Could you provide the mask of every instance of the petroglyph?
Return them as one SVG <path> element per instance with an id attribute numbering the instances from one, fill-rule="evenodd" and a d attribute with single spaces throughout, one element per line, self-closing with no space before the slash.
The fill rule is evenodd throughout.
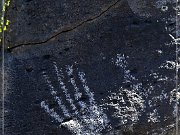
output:
<path id="1" fill-rule="evenodd" d="M 145 102 L 141 95 L 137 92 L 142 88 L 142 83 L 137 83 L 138 79 L 137 79 L 132 75 L 130 74 L 130 70 L 128 70 L 128 64 L 126 60 L 127 56 L 126 58 L 125 55 L 117 54 L 117 56 L 115 62 L 114 61 L 112 62 L 116 65 L 114 66 L 120 67 L 124 74 L 124 78 L 123 82 L 126 83 L 132 83 L 132 84 L 131 88 L 123 88 L 121 85 L 117 93 L 112 93 L 114 92 L 109 91 L 110 95 L 107 99 L 104 100 L 106 103 L 101 106 L 109 106 L 111 109 L 111 107 L 115 109 L 113 116 L 119 119 L 121 125 L 127 124 L 128 122 L 132 122 L 132 124 L 133 124 L 138 121 L 138 118 L 145 107 L 144 102 Z"/>
<path id="2" fill-rule="evenodd" d="M 103 104 L 112 107 L 115 109 L 114 115 L 113 116 L 117 118 L 119 118 L 120 122 L 122 125 L 126 124 L 130 121 L 133 122 L 133 123 L 138 121 L 138 118 L 140 114 L 139 108 L 141 111 L 144 107 L 144 101 L 141 96 L 138 95 L 135 91 L 131 91 L 124 89 L 125 90 L 121 89 L 120 88 L 119 93 L 113 93 L 108 97 L 110 101 L 110 103 Z"/>
<path id="3" fill-rule="evenodd" d="M 113 116 L 113 117 L 118 118 L 118 119 L 122 125 L 126 124 L 131 123 L 132 125 L 138 122 L 139 118 L 146 109 L 147 108 L 151 109 L 152 111 L 147 113 L 147 118 L 148 116 L 147 122 L 150 122 L 155 123 L 160 122 L 160 115 L 158 111 L 160 111 L 158 109 L 154 109 L 154 107 L 156 107 L 158 102 L 162 102 L 169 99 L 169 93 L 165 92 L 163 88 L 160 93 L 155 95 L 151 96 L 155 91 L 157 89 L 152 82 L 149 82 L 148 87 L 149 88 L 143 88 L 142 83 L 141 81 L 140 81 L 134 76 L 130 72 L 127 59 L 129 59 L 129 57 L 124 55 L 125 54 L 117 54 L 117 58 L 112 61 L 115 65 L 115 66 L 120 68 L 121 72 L 123 72 L 123 83 L 128 84 L 130 84 L 129 85 L 128 89 L 127 87 L 119 86 L 119 89 L 117 93 L 111 92 L 113 91 L 109 90 L 110 96 L 107 97 L 109 98 L 103 99 L 103 107 L 107 108 L 106 106 L 115 110 Z M 159 73 L 159 72 L 151 71 L 153 72 L 148 75 L 158 82 L 173 81 L 173 80 L 166 76 Z M 166 61 L 166 62 L 161 68 L 169 69 L 173 69 L 175 68 L 174 62 L 170 61 Z M 167 64 L 170 64 L 170 68 Z"/>
<path id="4" fill-rule="evenodd" d="M 177 100 L 178 102 L 180 99 L 180 92 L 175 91 L 177 90 L 176 89 L 173 89 L 170 93 L 170 103 L 176 102 L 176 98 Z M 180 86 L 177 87 L 180 88 Z M 179 91 L 179 88 L 178 90 Z"/>
<path id="5" fill-rule="evenodd" d="M 65 76 L 62 70 L 63 69 L 59 69 L 56 62 L 53 63 L 53 68 L 56 74 L 59 87 L 54 87 L 47 72 L 44 71 L 42 75 L 45 81 L 54 100 L 58 104 L 59 108 L 62 112 L 62 115 L 58 114 L 54 108 L 50 108 L 45 98 L 45 100 L 41 102 L 41 106 L 47 114 L 48 115 L 54 120 L 59 123 L 60 126 L 63 126 L 69 129 L 73 134 L 78 135 L 95 135 L 100 134 L 102 130 L 107 129 L 108 123 L 109 121 L 106 114 L 104 113 L 103 112 L 102 108 L 98 107 L 98 106 L 94 98 L 94 94 L 91 90 L 88 85 L 88 83 L 85 77 L 85 73 L 81 71 L 78 70 L 80 69 L 74 69 L 73 65 L 67 65 L 66 68 L 66 76 L 67 74 L 69 80 L 68 83 L 70 83 L 73 88 L 74 94 L 70 94 L 69 89 L 65 86 L 69 85 L 64 83 Z M 82 96 L 82 92 L 83 94 L 84 92 L 88 99 L 88 103 L 81 100 Z M 83 88 L 84 89 L 80 89 L 76 82 L 76 79 L 79 79 Z M 62 96 L 58 96 L 58 92 L 62 91 Z M 65 104 L 66 104 L 68 103 L 71 109 L 68 108 Z M 65 102 L 62 98 L 64 94 L 65 100 Z M 77 74 L 78 78 L 73 77 Z"/>
<path id="6" fill-rule="evenodd" d="M 57 63 L 53 61 L 53 69 L 52 73 L 55 73 L 56 79 L 53 78 L 59 86 L 56 88 L 51 80 L 52 78 L 47 74 L 49 73 L 44 71 L 42 75 L 49 89 L 51 95 L 56 102 L 59 107 L 59 110 L 61 110 L 62 114 L 58 114 L 57 108 L 51 108 L 49 104 L 47 99 L 41 102 L 41 106 L 44 110 L 54 121 L 58 122 L 60 126 L 63 126 L 69 129 L 73 134 L 78 135 L 82 135 L 91 134 L 93 135 L 100 134 L 103 130 L 112 128 L 109 123 L 108 116 L 104 113 L 105 109 L 108 110 L 112 109 L 113 111 L 112 117 L 118 120 L 120 125 L 124 125 L 128 124 L 133 125 L 137 123 L 144 112 L 146 112 L 146 108 L 152 110 L 145 114 L 147 117 L 147 122 L 152 123 L 157 123 L 161 122 L 158 108 L 154 108 L 157 106 L 157 102 L 162 102 L 169 99 L 169 94 L 163 88 L 160 93 L 156 95 L 150 96 L 154 93 L 157 88 L 154 87 L 151 81 L 150 83 L 149 81 L 148 88 L 143 88 L 142 82 L 135 77 L 130 71 L 128 62 L 129 56 L 125 56 L 124 54 L 118 54 L 114 60 L 112 57 L 112 64 L 117 67 L 123 76 L 122 84 L 129 84 L 129 87 L 125 87 L 121 84 L 118 89 L 115 93 L 112 89 L 108 91 L 108 97 L 101 100 L 103 101 L 101 105 L 97 105 L 96 100 L 95 102 L 94 94 L 90 88 L 89 88 L 85 73 L 78 68 L 76 68 L 72 65 L 66 65 L 65 68 L 58 68 Z M 149 76 L 160 82 L 169 81 L 169 77 L 163 75 L 158 72 L 154 72 L 152 71 Z M 174 62 L 170 61 L 166 61 L 160 68 L 173 69 L 175 68 Z M 81 100 L 84 97 L 83 92 L 88 98 L 88 102 Z M 69 83 L 73 89 L 73 95 L 71 90 L 69 89 Z M 170 64 L 170 68 L 167 64 Z M 68 82 L 64 81 L 68 79 Z M 67 103 L 69 106 L 68 108 Z M 62 99 L 65 98 L 65 100 Z"/>
<path id="7" fill-rule="evenodd" d="M 159 118 L 161 117 L 158 115 L 157 109 L 154 109 L 153 112 L 151 112 L 149 113 L 148 122 L 154 122 L 152 123 L 160 122 Z"/>
<path id="8" fill-rule="evenodd" d="M 177 68 L 176 67 L 176 63 L 173 61 L 166 61 L 166 63 L 163 63 L 159 68 L 173 69 Z"/>

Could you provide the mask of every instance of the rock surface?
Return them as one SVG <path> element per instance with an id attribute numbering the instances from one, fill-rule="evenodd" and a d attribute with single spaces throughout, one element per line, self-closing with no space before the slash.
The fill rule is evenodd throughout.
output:
<path id="1" fill-rule="evenodd" d="M 175 1 L 165 0 L 84 0 L 76 0 L 12 0 L 6 15 L 11 22 L 5 34 L 5 43 L 6 47 L 5 58 L 5 77 L 6 81 L 5 106 L 5 135 L 12 135 L 85 135 L 154 135 L 158 134 L 167 135 L 174 135 L 175 119 L 175 98 L 175 87 L 176 81 L 175 77 L 176 73 L 176 47 L 172 39 L 175 35 L 175 10 L 174 12 Z"/>

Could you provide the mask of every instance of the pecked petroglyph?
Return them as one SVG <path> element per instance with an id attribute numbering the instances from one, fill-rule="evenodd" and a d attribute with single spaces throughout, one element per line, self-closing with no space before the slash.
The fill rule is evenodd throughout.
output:
<path id="1" fill-rule="evenodd" d="M 137 78 L 130 72 L 129 67 L 128 61 L 129 57 L 122 54 L 117 54 L 115 59 L 112 59 L 112 63 L 120 70 L 123 75 L 123 80 L 120 80 L 125 84 L 131 84 L 128 88 L 120 85 L 117 91 L 109 90 L 108 93 L 108 97 L 102 99 L 102 104 L 98 105 L 97 104 L 94 97 L 94 93 L 92 91 L 89 87 L 84 72 L 80 71 L 80 69 L 76 68 L 72 65 L 66 65 L 65 68 L 58 68 L 57 63 L 53 61 L 53 72 L 56 76 L 55 81 L 58 82 L 59 87 L 55 87 L 47 72 L 44 71 L 42 75 L 49 89 L 51 95 L 56 102 L 59 107 L 59 110 L 61 110 L 62 114 L 59 114 L 57 110 L 50 107 L 47 99 L 45 99 L 41 102 L 41 106 L 44 110 L 54 121 L 58 122 L 60 126 L 63 126 L 69 129 L 73 134 L 78 135 L 93 134 L 91 135 L 100 134 L 103 130 L 112 128 L 109 122 L 108 116 L 103 112 L 113 109 L 112 116 L 109 116 L 118 120 L 120 125 L 125 125 L 131 123 L 132 126 L 138 122 L 144 112 L 147 117 L 147 123 L 161 123 L 159 110 L 155 108 L 157 106 L 157 102 L 163 102 L 164 100 L 168 100 L 170 96 L 168 92 L 161 88 L 161 93 L 153 95 L 154 92 L 158 89 L 150 82 L 147 84 L 148 88 L 143 88 L 142 82 Z M 152 71 L 148 76 L 155 79 L 158 82 L 162 82 L 173 81 L 167 76 L 163 75 L 159 72 Z M 161 68 L 169 69 L 166 64 L 174 64 L 170 61 L 167 61 Z M 88 103 L 81 100 L 84 92 L 88 99 Z M 71 91 L 68 86 L 70 84 L 73 89 L 73 94 L 69 92 Z M 60 90 L 64 94 L 59 96 L 59 92 Z M 146 113 L 146 108 L 151 109 Z M 70 108 L 65 105 L 69 104 Z M 68 79 L 68 83 L 64 81 Z M 154 96 L 149 98 L 149 95 Z M 77 75 L 79 77 L 74 77 Z M 77 82 L 80 81 L 80 84 Z M 65 97 L 65 100 L 62 99 Z"/>
<path id="2" fill-rule="evenodd" d="M 160 122 L 159 117 L 160 119 L 159 113 L 158 115 L 157 109 L 154 109 L 152 113 L 151 111 L 148 115 L 149 115 L 148 120 L 148 122 L 154 122 L 152 123 Z"/>
<path id="3" fill-rule="evenodd" d="M 176 63 L 173 61 L 166 61 L 166 63 L 163 63 L 159 68 L 173 69 L 177 68 L 176 67 Z"/>
<path id="4" fill-rule="evenodd" d="M 138 122 L 139 118 L 142 114 L 142 113 L 146 112 L 146 108 L 148 108 L 152 111 L 148 111 L 146 115 L 147 117 L 147 122 L 154 123 L 162 122 L 160 120 L 160 116 L 158 108 L 156 110 L 155 107 L 156 107 L 158 102 L 164 103 L 163 102 L 163 101 L 167 101 L 170 97 L 170 95 L 165 89 L 161 89 L 161 92 L 158 94 L 154 94 L 152 93 L 156 93 L 157 87 L 151 82 L 150 81 L 147 85 L 147 89 L 142 86 L 142 82 L 138 80 L 135 76 L 132 75 L 129 69 L 127 59 L 130 57 L 123 55 L 125 54 L 117 54 L 116 59 L 112 59 L 114 60 L 112 61 L 115 65 L 116 66 L 120 68 L 123 73 L 123 83 L 127 83 L 131 85 L 130 86 L 129 88 L 121 86 L 119 86 L 119 90 L 116 92 L 109 91 L 110 94 L 109 94 L 108 98 L 102 100 L 105 102 L 101 105 L 105 108 L 112 108 L 115 110 L 113 114 L 113 117 L 118 118 L 118 119 L 122 125 L 127 124 L 130 122 L 132 125 Z M 168 81 L 174 81 L 174 80 L 165 75 L 163 75 L 159 72 L 153 71 L 147 76 L 151 77 L 158 82 L 163 83 L 167 82 Z M 174 63 L 168 60 L 168 64 L 170 64 L 171 69 L 174 69 Z M 169 69 L 169 67 L 166 62 L 161 68 Z M 152 95 L 154 96 L 149 96 Z"/>
<path id="5" fill-rule="evenodd" d="M 123 82 L 126 83 L 132 83 L 132 84 L 131 88 L 124 88 L 121 86 L 118 91 L 119 92 L 115 93 L 110 91 L 108 92 L 110 93 L 107 99 L 104 99 L 105 103 L 101 106 L 107 106 L 111 108 L 111 107 L 115 109 L 113 116 L 119 119 L 121 125 L 127 124 L 129 121 L 133 124 L 138 121 L 138 118 L 141 114 L 145 107 L 145 102 L 143 98 L 138 92 L 142 87 L 142 83 L 136 82 L 138 81 L 134 76 L 130 74 L 130 70 L 128 70 L 128 63 L 127 63 L 125 55 L 117 54 L 117 56 L 115 62 L 114 61 L 112 62 L 116 65 L 114 66 L 120 67 L 124 74 L 124 78 Z"/>
<path id="6" fill-rule="evenodd" d="M 174 117 L 176 117 L 176 110 L 177 110 L 176 106 L 177 108 L 176 104 L 179 104 L 180 100 L 180 93 L 178 88 L 178 90 L 174 89 L 170 92 L 170 102 L 169 100 L 170 104 L 174 105 L 173 108 L 174 108 L 173 113 Z M 177 87 L 180 88 L 180 86 Z"/>
<path id="7" fill-rule="evenodd" d="M 100 134 L 100 132 L 106 128 L 107 128 L 109 120 L 108 120 L 107 116 L 103 111 L 96 103 L 93 92 L 91 92 L 91 90 L 88 85 L 88 83 L 85 77 L 85 73 L 73 68 L 73 64 L 72 66 L 68 65 L 66 67 L 66 75 L 68 76 L 69 82 L 73 87 L 74 95 L 70 94 L 68 89 L 66 86 L 65 81 L 64 83 L 65 76 L 62 70 L 58 68 L 56 62 L 54 62 L 53 65 L 57 78 L 58 84 L 59 84 L 59 88 L 55 88 L 50 80 L 50 78 L 46 72 L 43 72 L 43 77 L 49 89 L 51 95 L 58 105 L 60 110 L 62 111 L 63 115 L 58 114 L 54 108 L 50 108 L 45 98 L 45 100 L 41 102 L 41 108 L 54 120 L 59 123 L 60 126 L 63 126 L 69 129 L 73 134 L 78 135 L 85 135 L 89 134 L 93 135 Z M 76 79 L 72 76 L 78 74 L 78 78 L 81 83 L 82 87 L 83 85 L 83 89 L 79 88 L 76 82 Z M 88 103 L 81 101 L 83 91 L 88 98 Z M 65 101 L 59 96 L 58 95 L 59 91 L 63 91 L 63 93 L 66 99 Z M 68 108 L 65 104 L 65 102 L 69 104 L 71 109 Z M 75 104 L 76 101 L 79 104 Z M 81 107 L 78 110 L 77 107 Z M 69 119 L 68 121 L 65 119 Z"/>

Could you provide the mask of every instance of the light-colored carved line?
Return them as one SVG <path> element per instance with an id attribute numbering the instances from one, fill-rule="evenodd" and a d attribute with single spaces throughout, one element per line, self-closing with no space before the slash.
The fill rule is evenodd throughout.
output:
<path id="1" fill-rule="evenodd" d="M 79 99 L 82 95 L 83 94 L 79 92 L 79 89 L 76 84 L 74 77 L 71 77 L 70 80 L 71 83 L 73 87 L 75 92 L 74 96 L 76 100 L 80 100 Z M 74 73 L 73 66 L 69 66 L 69 64 L 66 68 L 67 73 L 69 77 L 71 76 L 73 76 L 73 71 Z"/>
<path id="2" fill-rule="evenodd" d="M 66 117 L 70 117 L 70 115 L 65 105 L 63 105 L 61 98 L 57 96 L 57 92 L 54 88 L 51 83 L 52 82 L 48 80 L 48 76 L 47 75 L 43 75 L 47 83 L 49 88 L 50 88 L 51 94 L 53 97 L 55 101 L 57 101 L 58 104 L 61 109 L 62 109 L 63 113 Z"/>
<path id="3" fill-rule="evenodd" d="M 42 101 L 41 104 L 41 109 L 42 107 L 45 111 L 47 113 L 53 118 L 60 123 L 64 120 L 53 110 L 55 109 L 50 109 L 48 103 L 47 105 L 45 101 Z"/>
<path id="4" fill-rule="evenodd" d="M 89 114 L 90 112 L 89 116 L 87 116 L 85 117 L 87 118 L 83 120 L 87 122 L 86 119 L 90 121 L 94 124 L 88 126 L 92 127 L 91 128 L 92 134 L 95 135 L 95 132 L 99 132 L 103 130 L 107 126 L 108 120 L 107 116 L 103 112 L 96 104 L 94 97 L 94 94 L 91 92 L 89 87 L 88 87 L 84 72 L 80 72 L 78 73 L 79 77 L 80 81 L 81 81 L 84 88 L 86 94 L 89 98 L 90 105 L 89 108 Z"/>
<path id="5" fill-rule="evenodd" d="M 72 100 L 70 93 L 69 95 L 68 90 L 65 85 L 65 84 L 62 79 L 63 77 L 64 79 L 64 76 L 61 70 L 58 69 L 56 62 L 54 62 L 53 66 L 54 66 L 58 80 L 59 84 L 60 85 L 62 90 L 63 90 L 63 92 L 65 95 L 66 99 L 69 103 L 72 108 L 72 110 L 77 110 L 76 106 L 74 104 L 73 98 Z"/>
<path id="6" fill-rule="evenodd" d="M 72 78 L 70 78 L 70 83 L 71 83 L 73 87 L 75 92 L 74 97 L 76 101 L 77 99 L 78 103 L 81 107 L 82 110 L 86 108 L 87 107 L 86 103 L 82 101 L 78 101 L 81 97 L 82 95 L 82 94 L 79 90 L 79 89 L 76 84 L 74 77 L 71 77 L 72 75 L 73 75 L 74 69 L 73 71 L 73 66 L 69 66 L 69 64 L 66 68 L 66 71 L 68 75 L 68 76 Z"/>
<path id="7" fill-rule="evenodd" d="M 78 73 L 79 77 L 80 81 L 81 81 L 87 96 L 89 97 L 90 103 L 91 105 L 95 103 L 94 100 L 95 102 L 94 95 L 90 90 L 90 89 L 87 84 L 87 82 L 85 78 L 85 73 L 81 72 Z"/>

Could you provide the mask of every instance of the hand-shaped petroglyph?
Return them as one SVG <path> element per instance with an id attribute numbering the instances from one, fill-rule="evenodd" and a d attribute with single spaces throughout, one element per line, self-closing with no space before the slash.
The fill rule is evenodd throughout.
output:
<path id="1" fill-rule="evenodd" d="M 46 72 L 43 73 L 43 77 L 49 87 L 50 93 L 58 105 L 60 110 L 61 110 L 63 115 L 60 115 L 54 108 L 50 108 L 47 102 L 48 101 L 42 101 L 41 104 L 41 108 L 43 108 L 47 114 L 51 116 L 53 120 L 59 122 L 61 126 L 67 127 L 73 134 L 78 135 L 95 135 L 100 134 L 100 132 L 108 126 L 108 120 L 106 114 L 103 113 L 102 109 L 98 107 L 94 98 L 94 94 L 90 90 L 85 77 L 85 73 L 83 72 L 78 71 L 78 78 L 81 83 L 83 90 L 79 89 L 77 84 L 76 81 L 77 78 L 74 77 L 75 73 L 73 72 L 77 72 L 77 70 L 74 70 L 73 67 L 68 65 L 66 68 L 66 73 L 69 79 L 69 84 L 66 85 L 64 79 L 65 79 L 65 75 L 63 73 L 62 69 L 58 69 L 56 62 L 53 62 L 53 67 L 57 76 L 57 80 L 60 87 L 58 89 L 54 87 L 49 77 Z M 88 99 L 88 102 L 81 101 L 82 93 L 85 93 Z M 67 87 L 68 85 L 72 86 L 74 90 L 74 94 L 70 94 L 70 93 Z M 59 91 L 63 91 L 61 92 L 65 95 L 58 96 Z M 64 102 L 65 102 L 69 104 L 71 110 L 66 106 Z M 65 96 L 66 100 L 64 101 L 62 99 L 63 96 Z M 77 108 L 79 107 L 80 109 Z"/>

